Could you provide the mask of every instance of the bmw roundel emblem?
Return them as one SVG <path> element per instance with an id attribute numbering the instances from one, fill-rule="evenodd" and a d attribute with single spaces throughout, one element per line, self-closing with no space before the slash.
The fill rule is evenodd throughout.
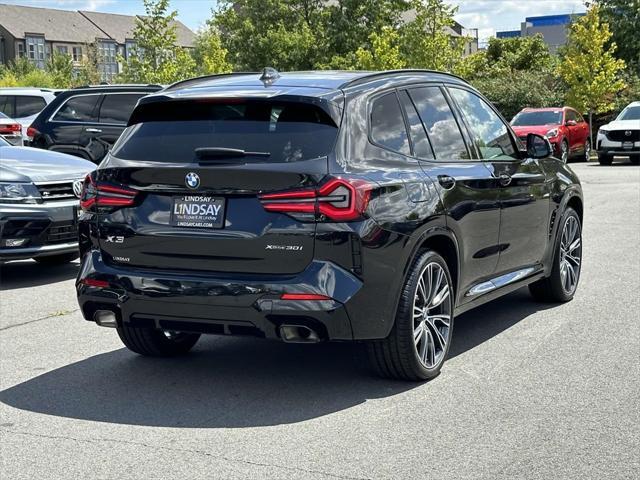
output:
<path id="1" fill-rule="evenodd" d="M 197 189 L 200 185 L 200 178 L 197 173 L 191 172 L 185 176 L 185 183 L 188 188 L 193 189 Z"/>

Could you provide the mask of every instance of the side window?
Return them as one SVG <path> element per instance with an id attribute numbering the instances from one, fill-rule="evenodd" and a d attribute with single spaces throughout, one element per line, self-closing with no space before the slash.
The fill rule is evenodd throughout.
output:
<path id="1" fill-rule="evenodd" d="M 9 117 L 15 117 L 14 100 L 14 96 L 0 96 L 0 111 Z"/>
<path id="2" fill-rule="evenodd" d="M 401 91 L 399 94 L 400 101 L 406 114 L 409 126 L 409 130 L 413 151 L 413 155 L 419 158 L 426 159 L 434 159 L 434 155 L 421 120 L 407 91 Z"/>
<path id="3" fill-rule="evenodd" d="M 99 119 L 100 123 L 109 123 L 126 125 L 138 99 L 145 95 L 141 94 L 109 94 L 105 96 L 100 109 Z"/>
<path id="4" fill-rule="evenodd" d="M 469 155 L 461 132 L 444 94 L 439 87 L 422 87 L 410 90 L 409 94 L 427 131 L 436 159 L 447 160 L 468 159 Z"/>
<path id="5" fill-rule="evenodd" d="M 94 113 L 95 107 L 100 95 L 97 94 L 93 95 L 86 95 L 74 97 L 70 99 L 58 110 L 53 119 L 55 121 L 65 121 L 88 122 L 97 122 L 97 117 Z"/>
<path id="6" fill-rule="evenodd" d="M 580 123 L 584 123 L 585 121 L 582 115 L 576 112 L 575 114 L 577 119 L 577 122 Z"/>
<path id="7" fill-rule="evenodd" d="M 17 96 L 15 108 L 16 112 L 15 116 L 18 118 L 27 117 L 38 113 L 46 106 L 46 102 L 42 97 L 36 96 Z"/>
<path id="8" fill-rule="evenodd" d="M 450 88 L 449 90 L 463 114 L 482 159 L 489 159 L 506 160 L 518 158 L 516 149 L 507 127 L 500 118 L 486 102 L 476 95 L 468 91 L 456 88 Z"/>
<path id="9" fill-rule="evenodd" d="M 370 125 L 371 139 L 377 144 L 389 149 L 406 155 L 410 155 L 410 150 L 407 132 L 400 106 L 395 91 L 384 95 L 374 100 L 371 111 Z"/>

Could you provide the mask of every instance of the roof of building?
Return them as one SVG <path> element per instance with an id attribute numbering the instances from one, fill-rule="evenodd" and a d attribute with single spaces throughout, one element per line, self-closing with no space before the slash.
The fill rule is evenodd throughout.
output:
<path id="1" fill-rule="evenodd" d="M 127 39 L 133 39 L 136 16 L 84 11 L 76 11 L 14 5 L 0 3 L 0 25 L 16 38 L 24 38 L 26 34 L 44 35 L 46 40 L 51 41 L 74 43 L 89 43 L 99 39 L 111 39 L 123 45 Z M 180 21 L 174 20 L 178 45 L 184 47 L 192 47 L 195 39 L 195 34 Z"/>
<path id="2" fill-rule="evenodd" d="M 133 34 L 135 27 L 136 16 L 125 15 L 88 11 L 80 11 L 79 13 L 85 17 L 103 31 L 111 38 L 120 44 L 124 44 L 127 39 L 133 39 Z M 186 47 L 194 46 L 195 34 L 180 21 L 175 20 L 171 23 L 176 27 L 177 42 L 179 46 Z"/>
<path id="3" fill-rule="evenodd" d="M 585 13 L 576 13 L 574 14 L 568 14 L 550 15 L 544 16 L 526 17 L 525 21 L 532 24 L 534 26 L 545 26 L 562 25 L 566 25 L 570 23 L 577 17 L 585 15 Z"/>
<path id="4" fill-rule="evenodd" d="M 24 38 L 26 34 L 35 34 L 44 35 L 47 40 L 54 41 L 61 41 L 73 43 L 84 43 L 93 41 L 97 38 L 105 38 L 105 33 L 76 11 L 20 6 L 16 5 L 0 4 L 0 24 L 13 36 L 17 38 Z"/>

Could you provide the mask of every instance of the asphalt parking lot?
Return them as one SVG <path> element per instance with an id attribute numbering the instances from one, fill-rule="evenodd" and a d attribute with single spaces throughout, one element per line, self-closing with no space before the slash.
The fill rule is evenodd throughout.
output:
<path id="1" fill-rule="evenodd" d="M 78 312 L 73 285 L 78 263 L 53 269 L 29 261 L 7 264 L 0 269 L 0 477 L 6 479 L 63 478 L 225 478 L 339 479 L 410 478 L 468 479 L 523 478 L 637 478 L 640 467 L 640 236 L 640 167 L 624 164 L 605 168 L 593 163 L 572 165 L 582 180 L 585 194 L 584 259 L 581 285 L 574 301 L 563 305 L 534 304 L 525 289 L 457 318 L 450 357 L 439 377 L 425 385 L 385 381 L 363 372 L 349 344 L 289 345 L 259 340 L 211 337 L 201 340 L 192 355 L 172 361 L 143 358 L 124 350 L 114 330 L 101 328 L 83 320 Z"/>

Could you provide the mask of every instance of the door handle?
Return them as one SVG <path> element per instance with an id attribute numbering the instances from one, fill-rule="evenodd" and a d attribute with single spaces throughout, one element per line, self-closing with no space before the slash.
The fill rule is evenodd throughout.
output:
<path id="1" fill-rule="evenodd" d="M 87 128 L 86 130 L 87 132 L 96 133 L 102 133 L 102 131 L 101 129 L 93 128 Z"/>
<path id="2" fill-rule="evenodd" d="M 498 181 L 500 185 L 505 187 L 511 184 L 512 178 L 510 175 L 503 173 L 498 176 Z"/>
<path id="3" fill-rule="evenodd" d="M 438 175 L 438 181 L 441 186 L 445 189 L 448 190 L 452 189 L 455 185 L 456 182 L 454 178 L 448 175 Z"/>

